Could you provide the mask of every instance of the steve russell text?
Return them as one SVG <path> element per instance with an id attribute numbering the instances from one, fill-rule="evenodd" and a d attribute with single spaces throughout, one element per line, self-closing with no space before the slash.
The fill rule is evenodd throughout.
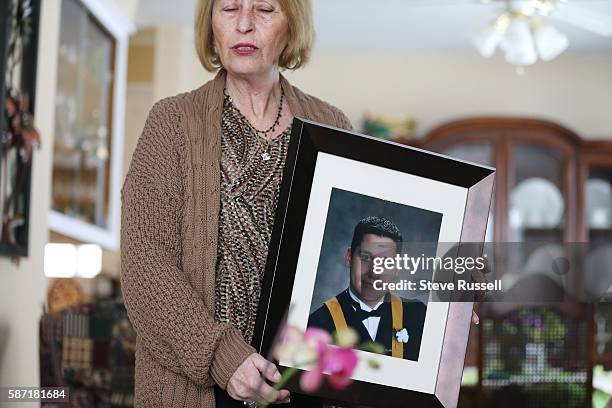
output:
<path id="1" fill-rule="evenodd" d="M 501 280 L 499 279 L 489 282 L 472 282 L 460 279 L 456 282 L 435 282 L 425 279 L 420 280 L 417 282 L 409 280 L 403 279 L 396 282 L 384 282 L 380 280 L 374 280 L 373 285 L 374 289 L 378 291 L 404 291 L 408 290 L 412 291 L 416 290 L 423 291 L 456 291 L 501 291 L 502 287 Z"/>

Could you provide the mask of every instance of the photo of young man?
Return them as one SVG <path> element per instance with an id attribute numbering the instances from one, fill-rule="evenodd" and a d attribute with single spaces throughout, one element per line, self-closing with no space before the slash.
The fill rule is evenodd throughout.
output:
<path id="1" fill-rule="evenodd" d="M 424 322 L 427 308 L 425 304 L 417 300 L 404 299 L 384 289 L 382 283 L 395 282 L 398 270 L 386 269 L 381 273 L 374 273 L 374 259 L 380 257 L 394 257 L 401 251 L 402 235 L 397 225 L 388 219 L 375 216 L 370 216 L 360 220 L 354 228 L 350 246 L 344 254 L 344 266 L 348 269 L 350 277 L 349 286 L 336 295 L 326 300 L 323 305 L 309 315 L 308 327 L 319 327 L 331 333 L 347 327 L 355 329 L 359 336 L 358 343 L 375 342 L 383 346 L 386 354 L 394 357 L 417 361 L 419 353 Z"/>

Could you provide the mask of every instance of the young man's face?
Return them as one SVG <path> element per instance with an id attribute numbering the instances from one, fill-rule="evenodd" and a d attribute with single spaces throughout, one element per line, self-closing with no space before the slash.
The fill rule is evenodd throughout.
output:
<path id="1" fill-rule="evenodd" d="M 363 238 L 360 246 L 356 248 L 354 254 L 349 247 L 345 256 L 345 266 L 350 267 L 350 281 L 351 289 L 363 302 L 372 302 L 377 301 L 385 295 L 387 291 L 374 289 L 374 281 L 379 280 L 386 282 L 390 282 L 394 281 L 397 275 L 397 270 L 385 268 L 383 274 L 378 274 L 374 273 L 374 259 L 378 257 L 395 257 L 397 253 L 397 245 L 395 241 L 388 237 L 371 234 L 365 234 Z"/>

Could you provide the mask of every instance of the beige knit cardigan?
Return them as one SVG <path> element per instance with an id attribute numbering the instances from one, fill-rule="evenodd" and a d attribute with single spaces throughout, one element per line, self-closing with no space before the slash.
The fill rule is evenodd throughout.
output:
<path id="1" fill-rule="evenodd" d="M 140 407 L 214 407 L 213 384 L 224 388 L 237 367 L 256 350 L 244 341 L 239 331 L 229 324 L 219 324 L 214 321 L 215 299 L 215 273 L 217 250 L 218 218 L 220 206 L 220 143 L 225 71 L 221 70 L 214 79 L 195 90 L 159 101 L 151 109 L 134 153 L 122 190 L 121 243 L 121 283 L 129 318 L 137 333 L 135 385 L 135 406 Z M 352 128 L 350 122 L 340 110 L 293 87 L 281 75 L 281 81 L 292 115 L 348 129 Z"/>

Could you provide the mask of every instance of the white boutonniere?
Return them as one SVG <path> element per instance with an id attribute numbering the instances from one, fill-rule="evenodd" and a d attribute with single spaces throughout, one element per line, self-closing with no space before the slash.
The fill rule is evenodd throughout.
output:
<path id="1" fill-rule="evenodd" d="M 407 343 L 409 338 L 408 332 L 407 332 L 406 328 L 404 328 L 401 330 L 396 331 L 395 336 L 397 341 L 401 343 Z"/>

